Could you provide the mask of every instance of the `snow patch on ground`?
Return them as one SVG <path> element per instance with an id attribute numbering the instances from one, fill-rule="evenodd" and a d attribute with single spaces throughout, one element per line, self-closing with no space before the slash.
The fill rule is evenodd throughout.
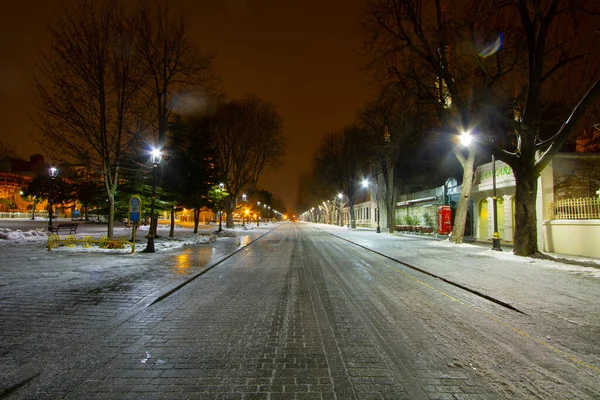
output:
<path id="1" fill-rule="evenodd" d="M 205 232 L 195 234 L 192 229 L 181 228 L 177 232 L 175 237 L 168 237 L 168 230 L 159 230 L 159 235 L 155 239 L 155 251 L 163 251 L 201 244 L 205 244 L 214 243 L 217 239 L 217 234 Z M 46 246 L 49 236 L 46 230 L 42 228 L 34 230 L 24 231 L 5 228 L 0 228 L 0 247 L 29 243 L 39 243 L 40 246 Z M 131 247 L 127 244 L 124 249 L 103 249 L 95 245 L 86 249 L 78 242 L 74 247 L 68 247 L 61 244 L 60 246 L 52 249 L 52 251 L 69 252 L 131 252 Z M 147 227 L 139 227 L 136 242 L 136 252 L 143 250 L 146 244 Z M 114 233 L 114 238 L 124 237 L 129 241 L 132 235 L 131 230 L 120 228 L 115 228 Z M 220 237 L 236 237 L 238 229 L 222 230 Z M 96 241 L 104 234 L 76 234 L 75 237 L 79 240 L 86 236 L 92 236 Z M 60 235 L 62 241 L 69 235 Z"/>
<path id="2" fill-rule="evenodd" d="M 502 251 L 495 251 L 490 248 L 476 252 L 475 255 L 493 258 L 500 261 L 508 261 L 512 263 L 531 264 L 539 267 L 558 270 L 600 278 L 600 260 L 567 255 L 544 254 L 553 259 L 546 259 L 518 256 L 513 253 L 512 249 L 505 249 Z M 457 244 L 453 243 L 448 240 L 442 241 L 431 241 L 429 246 L 463 249 L 480 249 L 480 246 L 467 243 Z M 586 264 L 586 266 L 577 265 L 574 263 Z"/>
<path id="3" fill-rule="evenodd" d="M 7 228 L 0 228 L 0 243 L 3 243 L 3 241 L 40 241 L 47 240 L 47 234 L 45 230 L 41 228 L 35 230 L 23 231 L 19 230 L 13 231 Z"/>

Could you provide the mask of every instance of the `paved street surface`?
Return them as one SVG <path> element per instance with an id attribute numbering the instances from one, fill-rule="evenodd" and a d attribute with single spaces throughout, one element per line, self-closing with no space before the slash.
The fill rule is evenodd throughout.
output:
<path id="1" fill-rule="evenodd" d="M 47 251 L 39 247 L 4 247 L 0 265 L 0 399 L 501 399 L 524 398 L 549 399 L 600 399 L 600 282 L 595 268 L 559 269 L 537 260 L 517 261 L 478 246 L 454 246 L 424 237 L 382 234 L 321 225 L 289 223 L 252 230 L 238 238 L 219 238 L 218 242 L 152 254 L 112 254 Z M 22 265 L 23 251 L 29 252 L 27 265 Z"/>

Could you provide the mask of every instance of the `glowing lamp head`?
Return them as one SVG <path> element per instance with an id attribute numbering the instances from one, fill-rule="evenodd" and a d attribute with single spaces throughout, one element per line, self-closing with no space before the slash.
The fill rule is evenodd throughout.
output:
<path id="1" fill-rule="evenodd" d="M 158 149 L 154 148 L 151 152 L 151 158 L 152 164 L 156 166 L 157 165 L 160 163 L 162 156 L 162 152 Z"/>
<path id="2" fill-rule="evenodd" d="M 473 139 L 471 133 L 470 129 L 469 131 L 462 131 L 460 135 L 460 141 L 462 145 L 466 147 L 470 145 L 471 144 Z"/>

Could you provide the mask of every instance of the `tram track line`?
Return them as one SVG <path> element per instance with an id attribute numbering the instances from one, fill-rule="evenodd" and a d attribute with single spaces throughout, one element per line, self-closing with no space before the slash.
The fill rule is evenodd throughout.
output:
<path id="1" fill-rule="evenodd" d="M 572 361 L 579 366 L 600 375 L 600 368 L 581 359 L 566 351 L 552 345 L 545 340 L 537 338 L 526 332 L 510 324 L 503 321 L 495 316 L 461 300 L 440 289 L 428 284 L 422 280 L 390 265 L 389 268 L 427 287 L 432 290 L 436 291 L 449 298 L 470 308 L 476 312 L 505 327 L 530 340 L 547 348 L 557 354 Z M 458 288 L 461 289 L 511 310 L 527 316 L 530 316 L 509 304 L 493 298 L 468 287 L 449 280 L 397 259 L 332 233 L 315 228 L 321 232 L 327 233 L 334 237 L 383 257 L 406 267 L 442 281 Z"/>
<path id="2" fill-rule="evenodd" d="M 270 230 L 265 234 L 260 236 L 241 247 L 236 250 L 213 264 L 206 267 L 196 274 L 187 279 L 178 285 L 159 296 L 150 303 L 146 308 L 150 307 L 162 301 L 175 293 L 184 287 L 209 271 L 215 267 L 221 264 L 240 252 L 246 249 L 251 245 L 268 235 L 280 226 L 276 226 L 275 228 Z"/>
<path id="3" fill-rule="evenodd" d="M 428 271 L 383 253 L 340 236 L 334 234 L 334 233 L 323 231 L 331 235 L 345 241 L 366 250 L 402 265 L 416 271 L 442 281 L 448 284 L 487 300 L 510 310 L 525 315 L 529 315 L 508 303 L 466 286 Z"/>

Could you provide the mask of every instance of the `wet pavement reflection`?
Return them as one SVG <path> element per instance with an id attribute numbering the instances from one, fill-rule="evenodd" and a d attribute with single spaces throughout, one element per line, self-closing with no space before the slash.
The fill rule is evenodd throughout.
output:
<path id="1" fill-rule="evenodd" d="M 223 238 L 211 245 L 199 245 L 186 248 L 184 251 L 172 256 L 171 260 L 167 261 L 167 265 L 169 265 L 172 273 L 181 276 L 187 276 L 192 275 L 207 267 L 216 263 L 240 248 L 248 246 L 255 238 L 250 235 L 244 235 L 232 238 Z"/>

